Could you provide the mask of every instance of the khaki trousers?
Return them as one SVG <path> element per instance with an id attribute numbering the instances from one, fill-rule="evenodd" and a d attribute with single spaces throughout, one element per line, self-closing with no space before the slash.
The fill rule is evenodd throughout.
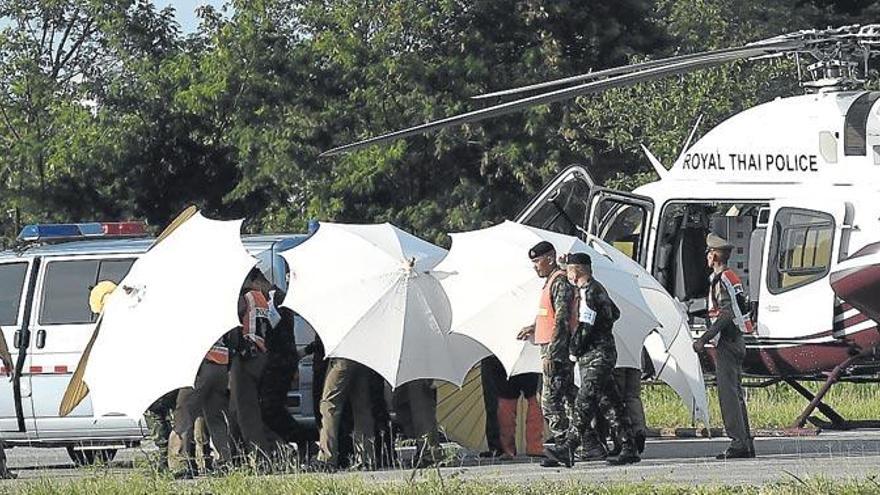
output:
<path id="1" fill-rule="evenodd" d="M 320 405 L 322 419 L 319 440 L 320 450 L 318 460 L 334 465 L 339 465 L 338 452 L 340 427 L 344 410 L 347 403 L 352 409 L 354 424 L 353 440 L 357 461 L 368 467 L 375 467 L 375 448 L 374 443 L 375 427 L 372 410 L 372 404 L 369 392 L 369 370 L 357 362 L 342 358 L 331 358 L 329 362 Z"/>

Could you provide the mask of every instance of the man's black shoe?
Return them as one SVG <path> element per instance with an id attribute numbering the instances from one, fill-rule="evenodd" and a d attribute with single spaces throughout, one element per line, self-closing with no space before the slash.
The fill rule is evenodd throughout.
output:
<path id="1" fill-rule="evenodd" d="M 558 467 L 560 466 L 560 463 L 555 460 L 548 458 L 549 457 L 544 457 L 541 463 L 540 462 L 541 467 L 549 468 Z"/>
<path id="2" fill-rule="evenodd" d="M 635 446 L 629 447 L 623 447 L 621 452 L 618 457 L 612 459 L 608 459 L 608 464 L 615 466 L 638 463 L 641 460 L 634 447 Z"/>
<path id="3" fill-rule="evenodd" d="M 480 452 L 479 455 L 480 458 L 491 458 L 500 457 L 503 453 L 499 450 L 490 449 L 490 450 Z"/>
<path id="4" fill-rule="evenodd" d="M 736 459 L 754 458 L 754 453 L 747 450 L 737 450 L 729 449 L 715 456 L 716 460 Z"/>
<path id="5" fill-rule="evenodd" d="M 547 458 L 565 466 L 565 467 L 570 468 L 574 464 L 573 453 L 572 449 L 565 445 L 556 445 L 544 448 L 544 453 Z"/>

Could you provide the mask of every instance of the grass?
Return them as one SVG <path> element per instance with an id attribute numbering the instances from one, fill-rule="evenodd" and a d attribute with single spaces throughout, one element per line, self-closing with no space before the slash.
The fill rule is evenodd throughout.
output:
<path id="1" fill-rule="evenodd" d="M 333 476 L 307 475 L 262 477 L 243 474 L 234 474 L 223 478 L 203 479 L 191 482 L 177 482 L 167 477 L 137 474 L 126 475 L 105 475 L 73 480 L 44 479 L 17 483 L 13 486 L 0 486 L 1 492 L 34 495 L 62 493 L 88 495 L 109 493 L 164 494 L 194 494 L 215 493 L 252 495 L 275 494 L 332 494 L 343 493 L 400 495 L 417 494 L 453 495 L 457 494 L 500 495 L 531 494 L 552 495 L 585 494 L 618 495 L 741 494 L 746 495 L 857 494 L 880 493 L 880 485 L 874 477 L 856 480 L 834 481 L 824 478 L 792 479 L 758 487 L 746 486 L 652 484 L 647 482 L 598 484 L 582 481 L 539 481 L 524 485 L 495 481 L 469 480 L 448 476 L 443 480 L 434 474 L 412 482 L 377 482 L 354 476 Z"/>
<path id="2" fill-rule="evenodd" d="M 785 384 L 778 384 L 763 388 L 746 388 L 747 407 L 752 428 L 776 428 L 788 426 L 792 423 L 808 404 L 807 400 Z M 880 384 L 868 384 L 838 383 L 832 387 L 825 401 L 847 419 L 880 419 Z M 670 427 L 692 427 L 688 411 L 683 406 L 681 401 L 671 388 L 663 384 L 643 386 L 642 394 L 648 426 L 657 428 Z M 716 389 L 708 387 L 711 426 L 722 426 Z M 806 383 L 806 387 L 814 392 L 820 387 L 821 383 Z"/>

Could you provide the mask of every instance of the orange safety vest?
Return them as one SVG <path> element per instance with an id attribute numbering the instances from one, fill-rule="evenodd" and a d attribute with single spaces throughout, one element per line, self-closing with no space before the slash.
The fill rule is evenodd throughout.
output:
<path id="1" fill-rule="evenodd" d="M 216 364 L 223 365 L 227 365 L 229 362 L 229 351 L 227 347 L 223 345 L 218 341 L 218 343 L 214 344 L 208 352 L 205 357 L 206 360 Z"/>
<path id="2" fill-rule="evenodd" d="M 269 320 L 269 308 L 268 301 L 260 291 L 255 290 L 251 290 L 244 295 L 246 303 L 246 308 L 244 317 L 242 320 L 242 334 L 244 338 L 252 341 L 260 352 L 266 352 L 265 337 L 259 330 L 257 320 L 263 318 L 268 324 Z"/>
<path id="3" fill-rule="evenodd" d="M 534 340 L 535 344 L 546 344 L 550 343 L 553 337 L 556 321 L 556 313 L 553 304 L 551 290 L 553 284 L 558 277 L 565 277 L 565 272 L 561 270 L 557 270 L 547 278 L 542 292 L 537 317 L 536 315 Z M 573 331 L 577 326 L 577 308 L 572 305 L 571 310 L 569 332 Z"/>

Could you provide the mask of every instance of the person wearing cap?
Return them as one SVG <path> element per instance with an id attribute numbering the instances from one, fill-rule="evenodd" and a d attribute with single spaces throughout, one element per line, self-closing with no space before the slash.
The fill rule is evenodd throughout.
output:
<path id="1" fill-rule="evenodd" d="M 587 253 L 573 253 L 566 257 L 566 269 L 568 281 L 577 288 L 577 329 L 572 336 L 569 345 L 570 360 L 578 362 L 581 376 L 581 385 L 577 395 L 571 427 L 564 442 L 547 448 L 545 452 L 548 457 L 569 467 L 573 466 L 575 451 L 581 443 L 586 442 L 586 460 L 604 459 L 607 454 L 591 424 L 599 416 L 601 400 L 607 401 L 611 414 L 607 418 L 611 427 L 617 431 L 623 444 L 622 450 L 617 458 L 607 461 L 614 465 L 630 464 L 640 461 L 632 432 L 632 426 L 626 413 L 613 376 L 617 355 L 612 331 L 614 323 L 620 316 L 620 312 L 601 283 L 592 277 L 591 259 Z"/>
<path id="2" fill-rule="evenodd" d="M 545 280 L 539 303 L 538 313 L 534 324 L 524 328 L 519 333 L 518 338 L 522 340 L 533 339 L 535 344 L 540 345 L 543 368 L 542 402 L 543 416 L 547 421 L 552 441 L 557 444 L 564 442 L 570 425 L 569 414 L 573 407 L 576 390 L 574 383 L 574 363 L 568 359 L 568 349 L 571 332 L 576 322 L 576 316 L 573 305 L 575 291 L 566 278 L 565 273 L 557 263 L 554 245 L 546 241 L 541 241 L 529 250 L 528 254 L 537 275 Z M 547 458 L 541 464 L 545 467 L 553 467 L 558 465 L 557 461 Z"/>
<path id="3" fill-rule="evenodd" d="M 752 329 L 741 281 L 735 271 L 727 266 L 733 247 L 725 238 L 710 233 L 707 237 L 706 259 L 708 267 L 711 268 L 708 313 L 711 324 L 706 332 L 693 342 L 695 352 L 702 352 L 706 344 L 717 337 L 715 366 L 717 387 L 721 413 L 726 433 L 731 439 L 731 443 L 727 449 L 715 457 L 719 460 L 733 458 L 751 458 L 755 456 L 753 440 L 750 433 L 749 420 L 742 387 L 742 366 L 746 351 L 743 333 L 750 333 Z"/>

